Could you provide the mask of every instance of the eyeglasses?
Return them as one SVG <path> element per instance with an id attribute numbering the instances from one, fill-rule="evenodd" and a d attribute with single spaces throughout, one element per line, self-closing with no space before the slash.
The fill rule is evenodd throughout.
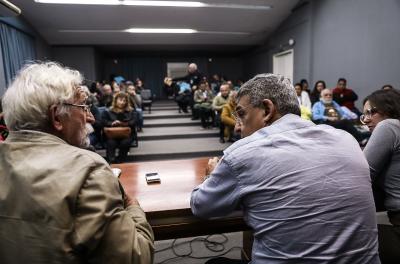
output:
<path id="1" fill-rule="evenodd" d="M 82 109 L 87 113 L 91 112 L 90 111 L 91 105 L 83 104 L 78 104 L 68 103 L 64 102 L 63 105 L 72 106 L 78 107 Z"/>
<path id="2" fill-rule="evenodd" d="M 242 120 L 237 114 L 237 112 L 233 112 L 232 115 L 232 117 L 235 121 L 235 123 L 240 125 L 242 124 Z"/>
<path id="3" fill-rule="evenodd" d="M 360 116 L 360 120 L 362 124 L 366 124 L 365 121 L 365 119 L 371 119 L 371 118 L 374 114 L 378 113 L 378 110 L 375 108 L 370 108 L 372 109 L 368 109 Z"/>
<path id="4" fill-rule="evenodd" d="M 232 113 L 232 117 L 234 118 L 236 123 L 242 125 L 243 123 L 242 119 L 243 119 L 246 113 L 245 111 L 249 106 L 248 107 L 240 108 L 239 110 L 235 111 Z"/>

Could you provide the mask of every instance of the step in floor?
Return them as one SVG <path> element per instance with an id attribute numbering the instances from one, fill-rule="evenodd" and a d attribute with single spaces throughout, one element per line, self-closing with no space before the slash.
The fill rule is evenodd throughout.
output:
<path id="1" fill-rule="evenodd" d="M 151 127 L 143 129 L 143 132 L 138 133 L 139 140 L 148 140 L 167 139 L 190 138 L 213 137 L 218 137 L 219 133 L 219 128 L 203 129 L 198 126 L 183 126 L 181 127 Z"/>
<path id="2" fill-rule="evenodd" d="M 136 148 L 131 148 L 129 153 L 128 162 L 133 161 L 162 160 L 170 159 L 202 157 L 210 157 L 223 155 L 223 150 L 227 148 L 232 143 L 220 143 L 218 137 L 213 138 L 195 138 L 185 139 L 163 140 L 139 141 L 139 146 Z M 101 156 L 105 157 L 105 150 L 99 150 L 97 151 Z"/>
<path id="3" fill-rule="evenodd" d="M 173 106 L 152 106 L 152 111 L 155 110 L 153 111 L 164 110 L 173 110 L 178 111 L 179 109 L 177 105 Z"/>
<path id="4" fill-rule="evenodd" d="M 156 110 L 158 111 L 153 111 L 150 113 L 146 112 L 148 111 L 143 112 L 143 115 L 145 120 L 151 119 L 164 118 L 172 118 L 170 119 L 179 118 L 187 118 L 191 117 L 191 113 L 179 113 L 178 110 Z"/>
<path id="5" fill-rule="evenodd" d="M 201 125 L 200 120 L 191 120 L 191 119 L 187 117 L 188 118 L 180 118 L 174 119 L 166 118 L 148 119 L 144 121 L 144 127 L 159 127 L 178 126 L 196 126 L 201 127 Z"/>

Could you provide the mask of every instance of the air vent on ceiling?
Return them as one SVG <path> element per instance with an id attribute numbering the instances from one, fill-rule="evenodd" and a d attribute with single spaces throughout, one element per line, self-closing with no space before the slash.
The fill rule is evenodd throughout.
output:
<path id="1" fill-rule="evenodd" d="M 21 14 L 21 9 L 16 6 L 10 2 L 6 0 L 0 0 L 0 17 L 6 17 L 17 16 Z"/>

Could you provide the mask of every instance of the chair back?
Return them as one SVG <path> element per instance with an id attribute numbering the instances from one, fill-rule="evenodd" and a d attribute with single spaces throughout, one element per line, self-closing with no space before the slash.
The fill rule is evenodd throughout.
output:
<path id="1" fill-rule="evenodd" d="M 152 98 L 152 94 L 150 89 L 144 89 L 143 91 L 142 89 L 140 96 L 141 94 L 142 100 L 151 100 Z"/>

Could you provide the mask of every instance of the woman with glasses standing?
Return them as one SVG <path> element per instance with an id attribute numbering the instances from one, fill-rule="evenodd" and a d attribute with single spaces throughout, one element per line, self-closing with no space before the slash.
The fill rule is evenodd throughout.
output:
<path id="1" fill-rule="evenodd" d="M 394 90 L 382 90 L 376 91 L 365 98 L 364 103 L 363 114 L 359 117 L 362 123 L 367 125 L 372 134 L 364 150 L 364 153 L 369 164 L 373 190 L 377 211 L 387 211 L 389 220 L 393 226 L 378 225 L 379 236 L 379 251 L 383 262 L 384 258 L 389 263 L 395 259 L 400 259 L 400 255 L 398 246 L 400 243 L 400 119 L 400 91 Z M 396 244 L 395 248 L 389 248 Z M 390 241 L 397 241 L 396 243 Z"/>

